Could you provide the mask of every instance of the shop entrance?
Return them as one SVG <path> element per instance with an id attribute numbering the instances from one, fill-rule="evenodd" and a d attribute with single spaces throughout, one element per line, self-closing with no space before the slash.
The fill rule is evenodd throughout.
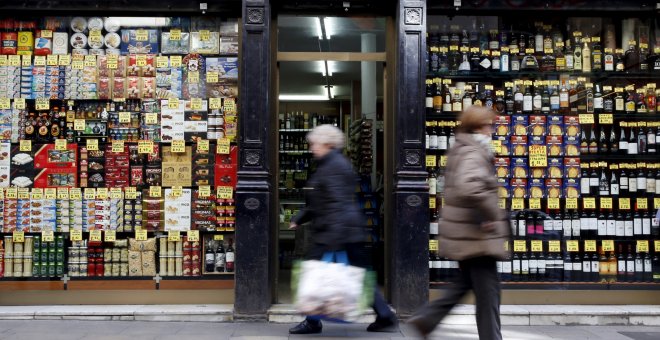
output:
<path id="1" fill-rule="evenodd" d="M 356 188 L 356 199 L 367 217 L 369 234 L 368 244 L 372 251 L 374 268 L 382 275 L 384 271 L 384 227 L 383 210 L 384 196 L 383 169 L 385 150 L 383 141 L 386 112 L 385 89 L 386 69 L 385 62 L 386 18 L 364 18 L 280 15 L 278 19 L 276 86 L 278 123 L 277 152 L 277 217 L 276 278 L 275 289 L 276 303 L 292 303 L 290 286 L 291 268 L 296 260 L 303 259 L 310 241 L 309 229 L 304 226 L 295 231 L 288 229 L 289 221 L 305 204 L 305 183 L 315 168 L 315 162 L 307 147 L 306 134 L 319 124 L 333 124 L 346 133 L 347 145 L 344 152 L 351 160 L 360 180 Z"/>

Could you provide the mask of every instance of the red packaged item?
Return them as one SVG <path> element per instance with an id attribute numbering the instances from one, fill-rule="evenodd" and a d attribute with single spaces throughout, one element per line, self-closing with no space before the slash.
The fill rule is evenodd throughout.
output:
<path id="1" fill-rule="evenodd" d="M 127 76 L 132 77 L 138 77 L 139 75 L 140 67 L 137 66 L 137 56 L 133 54 L 128 56 L 127 71 Z"/>
<path id="2" fill-rule="evenodd" d="M 124 78 L 116 77 L 113 79 L 112 86 L 112 94 L 113 98 L 125 98 L 126 96 L 126 79 Z"/>
<path id="3" fill-rule="evenodd" d="M 236 146 L 231 146 L 229 154 L 216 154 L 215 171 L 215 186 L 230 186 L 235 188 L 236 184 L 237 177 L 237 154 L 238 150 Z"/>
<path id="4" fill-rule="evenodd" d="M 99 99 L 110 99 L 111 97 L 111 83 L 110 78 L 104 77 L 99 79 L 99 83 L 98 94 Z"/>
<path id="5" fill-rule="evenodd" d="M 128 98 L 135 99 L 139 99 L 140 95 L 140 79 L 139 77 L 135 77 L 129 76 L 127 79 L 127 88 L 126 97 Z"/>
<path id="6" fill-rule="evenodd" d="M 2 32 L 0 36 L 1 37 L 2 45 L 0 52 L 0 54 L 7 55 L 13 55 L 17 54 L 17 40 L 18 40 L 15 23 L 14 19 L 5 19 L 0 22 L 0 29 Z"/>
<path id="7" fill-rule="evenodd" d="M 131 169 L 131 176 L 130 181 L 131 185 L 129 186 L 140 186 L 144 185 L 144 170 L 142 166 L 132 166 Z"/>
<path id="8" fill-rule="evenodd" d="M 155 59 L 154 55 L 147 55 L 146 58 L 146 65 L 141 67 L 141 76 L 146 77 L 155 77 L 156 73 L 155 63 Z"/>

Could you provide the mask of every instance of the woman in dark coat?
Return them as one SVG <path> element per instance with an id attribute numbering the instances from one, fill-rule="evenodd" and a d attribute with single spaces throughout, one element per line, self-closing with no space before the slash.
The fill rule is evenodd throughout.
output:
<path id="1" fill-rule="evenodd" d="M 365 268 L 369 265 L 363 243 L 366 238 L 365 227 L 366 221 L 354 199 L 357 178 L 348 159 L 341 152 L 345 139 L 342 131 L 331 125 L 320 125 L 312 130 L 307 137 L 311 151 L 317 162 L 317 170 L 308 181 L 307 186 L 312 188 L 307 197 L 307 205 L 290 221 L 290 229 L 294 229 L 307 222 L 312 222 L 310 228 L 313 245 L 307 255 L 308 259 L 321 259 L 324 252 L 346 250 L 349 264 Z M 389 332 L 397 330 L 397 320 L 379 291 L 375 289 L 373 308 L 377 315 L 376 321 L 368 326 L 367 330 L 374 332 Z M 319 333 L 323 330 L 321 322 L 318 318 L 309 317 L 288 331 L 292 334 L 308 334 Z"/>

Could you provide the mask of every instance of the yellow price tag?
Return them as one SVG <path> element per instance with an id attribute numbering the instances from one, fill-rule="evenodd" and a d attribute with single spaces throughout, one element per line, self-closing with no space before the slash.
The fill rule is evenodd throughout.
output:
<path id="1" fill-rule="evenodd" d="M 121 199 L 122 197 L 122 192 L 121 188 L 115 187 L 111 188 L 110 187 L 110 191 L 109 195 L 111 199 Z"/>
<path id="2" fill-rule="evenodd" d="M 614 251 L 614 241 L 612 240 L 604 240 L 600 243 L 602 243 L 602 247 L 603 251 L 607 252 L 610 251 Z"/>
<path id="3" fill-rule="evenodd" d="M 630 210 L 631 208 L 630 203 L 630 198 L 619 198 L 619 209 L 622 210 Z"/>
<path id="4" fill-rule="evenodd" d="M 83 239 L 82 230 L 77 230 L 75 229 L 70 231 L 70 240 L 73 241 L 82 241 Z"/>
<path id="5" fill-rule="evenodd" d="M 87 150 L 92 151 L 97 151 L 99 150 L 98 141 L 97 139 L 87 139 L 86 142 L 86 146 Z"/>
<path id="6" fill-rule="evenodd" d="M 119 123 L 130 123 L 131 121 L 131 113 L 129 112 L 119 112 Z"/>
<path id="7" fill-rule="evenodd" d="M 511 209 L 514 210 L 524 210 L 525 208 L 524 199 L 520 198 L 513 198 L 512 201 Z"/>
<path id="8" fill-rule="evenodd" d="M 69 191 L 69 195 L 70 199 L 74 200 L 78 200 L 82 199 L 82 193 L 80 188 L 70 188 Z"/>
<path id="9" fill-rule="evenodd" d="M 138 141 L 138 153 L 144 154 L 148 154 L 153 153 L 153 147 L 154 149 L 153 141 L 149 140 L 142 140 Z"/>
<path id="10" fill-rule="evenodd" d="M 447 163 L 447 156 L 443 155 L 442 156 L 441 154 L 439 163 L 441 167 L 446 167 Z"/>
<path id="11" fill-rule="evenodd" d="M 586 209 L 596 209 L 596 202 L 594 197 L 585 197 L 587 198 L 583 198 L 583 208 Z"/>
<path id="12" fill-rule="evenodd" d="M 566 240 L 567 247 L 567 251 L 570 252 L 578 252 L 579 250 L 579 242 L 576 240 L 568 240 L 567 242 Z"/>
<path id="13" fill-rule="evenodd" d="M 637 208 L 641 210 L 647 210 L 648 208 L 648 202 L 647 198 L 637 198 L 636 201 Z"/>
<path id="14" fill-rule="evenodd" d="M 181 240 L 181 238 L 180 231 L 174 231 L 170 230 L 169 232 L 168 230 L 168 241 L 177 242 Z"/>
<path id="15" fill-rule="evenodd" d="M 162 196 L 162 188 L 159 186 L 150 186 L 149 191 L 149 195 L 150 197 L 159 198 Z"/>
<path id="16" fill-rule="evenodd" d="M 561 250 L 561 241 L 557 240 L 550 240 L 552 241 L 548 241 L 548 251 L 552 253 L 559 253 Z"/>
<path id="17" fill-rule="evenodd" d="M 31 199 L 38 200 L 44 199 L 43 198 L 43 189 L 39 188 L 33 188 L 31 194 Z"/>
<path id="18" fill-rule="evenodd" d="M 604 124 L 602 125 L 609 124 L 609 125 L 613 124 L 613 115 L 611 114 L 599 114 L 599 124 Z"/>
<path id="19" fill-rule="evenodd" d="M 429 209 L 436 209 L 436 197 L 434 196 L 430 196 L 429 199 Z"/>
<path id="20" fill-rule="evenodd" d="M 579 114 L 578 118 L 580 124 L 593 124 L 595 123 L 594 116 L 593 114 Z"/>
<path id="21" fill-rule="evenodd" d="M 46 57 L 44 56 L 35 56 L 34 59 L 34 66 L 37 67 L 42 67 L 46 66 Z"/>
<path id="22" fill-rule="evenodd" d="M 52 230 L 42 230 L 41 237 L 42 235 L 42 242 L 54 242 L 54 231 Z"/>
<path id="23" fill-rule="evenodd" d="M 84 62 L 81 60 L 73 60 L 71 63 L 71 68 L 75 70 L 82 70 L 84 67 Z"/>
<path id="24" fill-rule="evenodd" d="M 3 67 L 8 65 L 8 60 L 7 55 L 0 55 L 0 67 Z"/>
<path id="25" fill-rule="evenodd" d="M 531 145 L 529 148 L 529 161 L 531 167 L 547 167 L 547 146 L 543 145 Z"/>
<path id="26" fill-rule="evenodd" d="M 210 40 L 210 31 L 208 30 L 200 30 L 199 34 L 201 42 L 202 41 L 206 41 Z"/>
<path id="27" fill-rule="evenodd" d="M 154 125 L 158 124 L 158 117 L 156 113 L 146 113 L 145 116 L 145 124 L 150 125 Z"/>
<path id="28" fill-rule="evenodd" d="M 55 150 L 60 151 L 66 151 L 67 149 L 67 140 L 65 139 L 56 139 L 55 142 Z"/>
<path id="29" fill-rule="evenodd" d="M 531 251 L 534 252 L 543 252 L 543 242 L 540 240 L 532 240 L 531 243 Z"/>
<path id="30" fill-rule="evenodd" d="M 52 200 L 57 198 L 57 192 L 55 188 L 46 188 L 44 191 L 44 195 L 45 199 Z"/>
<path id="31" fill-rule="evenodd" d="M 171 195 L 174 197 L 179 197 L 183 194 L 182 193 L 183 190 L 181 186 L 173 186 L 171 189 Z"/>
<path id="32" fill-rule="evenodd" d="M 191 101 L 191 109 L 195 111 L 197 111 L 202 110 L 203 106 L 203 103 L 201 98 L 192 98 Z"/>
<path id="33" fill-rule="evenodd" d="M 222 107 L 222 98 L 209 98 L 209 108 L 214 110 L 221 109 Z"/>
<path id="34" fill-rule="evenodd" d="M 17 199 L 18 195 L 17 194 L 17 188 L 13 187 L 14 188 L 8 188 L 6 189 L 6 193 L 5 197 L 8 199 Z"/>
<path id="35" fill-rule="evenodd" d="M 84 59 L 84 67 L 96 67 L 97 65 L 96 60 L 96 56 L 94 55 L 86 55 Z"/>
<path id="36" fill-rule="evenodd" d="M 214 240 L 219 241 L 223 241 L 224 239 L 224 235 L 214 235 L 213 238 Z"/>
<path id="37" fill-rule="evenodd" d="M 139 67 L 143 67 L 147 66 L 147 60 L 146 55 L 137 55 L 136 58 L 136 65 Z"/>
<path id="38" fill-rule="evenodd" d="M 655 252 L 660 252 L 660 240 L 655 240 L 654 243 Z"/>
<path id="39" fill-rule="evenodd" d="M 32 141 L 30 140 L 20 140 L 19 149 L 22 152 L 31 152 L 32 150 Z"/>
<path id="40" fill-rule="evenodd" d="M 96 195 L 97 199 L 104 200 L 108 198 L 108 188 L 102 187 L 104 188 L 97 188 L 96 191 Z"/>
<path id="41" fill-rule="evenodd" d="M 125 196 L 125 199 L 131 199 L 129 200 L 137 199 L 138 193 L 137 195 L 137 191 L 135 187 L 126 187 L 124 192 Z"/>
<path id="42" fill-rule="evenodd" d="M 506 209 L 506 205 L 507 199 L 505 198 L 502 198 L 498 199 L 498 207 L 501 209 Z"/>
<path id="43" fill-rule="evenodd" d="M 660 198 L 654 198 L 654 209 L 656 209 L 660 208 Z"/>
<path id="44" fill-rule="evenodd" d="M 529 199 L 529 209 L 536 210 L 540 210 L 541 208 L 541 200 L 538 198 L 533 198 Z"/>
<path id="45" fill-rule="evenodd" d="M 89 234 L 89 241 L 92 242 L 102 242 L 102 234 L 101 230 L 91 230 Z"/>
<path id="46" fill-rule="evenodd" d="M 86 188 L 84 192 L 83 198 L 86 200 L 95 200 L 96 198 L 96 192 L 94 188 Z"/>
<path id="47" fill-rule="evenodd" d="M 18 199 L 29 199 L 30 197 L 30 192 L 28 188 L 18 188 L 18 195 L 17 193 Z"/>
<path id="48" fill-rule="evenodd" d="M 99 30 L 93 30 L 89 31 L 89 37 L 88 41 L 90 42 L 90 45 L 95 43 L 97 44 L 102 42 L 102 38 L 101 31 Z"/>
<path id="49" fill-rule="evenodd" d="M 230 140 L 227 138 L 222 138 L 218 140 L 217 151 L 218 154 L 229 154 L 230 152 Z"/>
<path id="50" fill-rule="evenodd" d="M 8 65 L 16 67 L 21 66 L 21 59 L 19 55 L 9 55 L 8 58 Z"/>
<path id="51" fill-rule="evenodd" d="M 587 252 L 594 252 L 597 250 L 596 241 L 594 240 L 585 240 L 584 243 L 584 250 Z"/>
<path id="52" fill-rule="evenodd" d="M 201 198 L 206 198 L 210 196 L 211 194 L 211 190 L 210 186 L 199 186 L 198 191 L 198 197 Z"/>
<path id="53" fill-rule="evenodd" d="M 174 153 L 184 153 L 186 152 L 186 148 L 185 141 L 183 140 L 173 140 L 171 144 L 171 152 Z"/>
<path id="54" fill-rule="evenodd" d="M 0 109 L 4 110 L 8 110 L 11 109 L 11 100 L 8 98 L 0 98 Z"/>
<path id="55" fill-rule="evenodd" d="M 15 98 L 14 101 L 14 108 L 18 110 L 25 110 L 26 108 L 26 103 L 25 98 Z"/>
<path id="56" fill-rule="evenodd" d="M 648 240 L 637 240 L 637 252 L 639 253 L 643 252 L 648 253 L 649 251 L 649 244 Z"/>
<path id="57" fill-rule="evenodd" d="M 426 155 L 426 167 L 436 167 L 437 163 L 437 160 L 436 155 Z"/>
<path id="58" fill-rule="evenodd" d="M 77 131 L 84 131 L 86 126 L 86 124 L 85 119 L 75 119 L 74 122 L 74 130 Z"/>
<path id="59" fill-rule="evenodd" d="M 114 230 L 107 230 L 106 232 L 105 230 L 104 241 L 107 242 L 115 242 L 116 240 L 116 231 Z"/>
<path id="60" fill-rule="evenodd" d="M 527 250 L 527 245 L 525 240 L 514 240 L 514 252 L 526 252 Z"/>
<path id="61" fill-rule="evenodd" d="M 566 209 L 578 209 L 578 199 L 576 198 L 566 198 Z"/>
<path id="62" fill-rule="evenodd" d="M 202 140 L 198 140 L 196 149 L 198 153 L 207 153 L 209 150 L 210 149 L 209 140 L 201 139 Z"/>
<path id="63" fill-rule="evenodd" d="M 149 34 L 147 30 L 141 29 L 140 29 L 136 31 L 135 41 L 147 41 L 148 39 Z"/>
<path id="64" fill-rule="evenodd" d="M 188 83 L 198 83 L 200 80 L 200 76 L 198 71 L 192 71 L 188 73 L 187 79 Z"/>
<path id="65" fill-rule="evenodd" d="M 219 186 L 217 189 L 217 194 L 218 198 L 223 199 L 232 199 L 233 197 L 233 187 L 225 186 Z"/>
<path id="66" fill-rule="evenodd" d="M 178 109 L 179 107 L 179 99 L 177 98 L 168 98 L 168 108 L 171 109 Z"/>
<path id="67" fill-rule="evenodd" d="M 42 111 L 49 110 L 50 110 L 50 100 L 47 98 L 37 98 L 35 101 L 36 110 Z"/>
<path id="68" fill-rule="evenodd" d="M 169 66 L 169 58 L 166 56 L 160 56 L 156 57 L 156 67 L 159 68 L 168 68 Z"/>
<path id="69" fill-rule="evenodd" d="M 67 55 L 59 55 L 58 58 L 58 62 L 59 66 L 67 66 L 71 64 L 71 55 L 65 54 Z"/>
<path id="70" fill-rule="evenodd" d="M 125 144 L 123 140 L 113 140 L 111 146 L 111 152 L 116 153 L 123 153 L 125 149 Z"/>
<path id="71" fill-rule="evenodd" d="M 181 40 L 181 30 L 179 29 L 171 29 L 170 32 L 169 36 L 169 40 L 177 41 Z"/>
<path id="72" fill-rule="evenodd" d="M 547 203 L 547 208 L 550 209 L 560 209 L 560 202 L 559 198 L 548 198 Z"/>
<path id="73" fill-rule="evenodd" d="M 600 208 L 603 209 L 612 209 L 612 198 L 610 197 L 601 197 L 600 200 Z"/>
<path id="74" fill-rule="evenodd" d="M 175 68 L 181 67 L 182 65 L 182 56 L 171 56 L 169 62 L 170 60 L 170 67 Z"/>
<path id="75" fill-rule="evenodd" d="M 148 237 L 148 234 L 146 230 L 139 230 L 135 231 L 135 239 L 138 241 L 147 241 Z"/>
<path id="76" fill-rule="evenodd" d="M 17 243 L 21 243 L 24 242 L 24 232 L 22 231 L 13 231 L 12 236 L 13 242 Z"/>
<path id="77" fill-rule="evenodd" d="M 107 58 L 107 68 L 111 70 L 114 70 L 118 68 L 118 60 L 116 55 L 109 55 Z"/>
<path id="78" fill-rule="evenodd" d="M 187 241 L 192 242 L 199 242 L 200 238 L 199 237 L 199 231 L 197 230 L 188 230 L 187 233 Z"/>
<path id="79" fill-rule="evenodd" d="M 438 240 L 429 240 L 429 251 L 438 251 Z"/>
<path id="80" fill-rule="evenodd" d="M 217 72 L 208 72 L 206 76 L 206 79 L 207 83 L 217 83 L 219 80 L 219 73 Z"/>
<path id="81" fill-rule="evenodd" d="M 69 192 L 68 188 L 57 188 L 57 199 L 62 200 L 68 200 L 69 198 Z"/>
<path id="82" fill-rule="evenodd" d="M 21 66 L 24 67 L 28 67 L 32 66 L 32 64 L 31 55 L 23 55 L 21 60 Z"/>

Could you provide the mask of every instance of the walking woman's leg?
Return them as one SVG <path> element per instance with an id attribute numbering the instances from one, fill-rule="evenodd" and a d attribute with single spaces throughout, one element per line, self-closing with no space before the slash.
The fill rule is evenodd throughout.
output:
<path id="1" fill-rule="evenodd" d="M 496 263 L 496 259 L 489 257 L 482 257 L 475 260 L 471 273 L 471 277 L 476 300 L 476 318 L 478 331 L 480 340 L 502 340 L 500 317 L 500 284 L 497 274 Z"/>

